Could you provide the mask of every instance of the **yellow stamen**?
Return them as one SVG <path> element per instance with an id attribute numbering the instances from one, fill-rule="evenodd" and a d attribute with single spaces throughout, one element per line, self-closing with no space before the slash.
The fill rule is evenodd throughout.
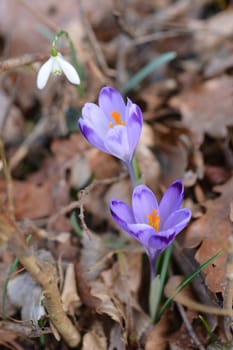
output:
<path id="1" fill-rule="evenodd" d="M 159 231 L 160 217 L 161 216 L 157 215 L 157 210 L 155 209 L 153 209 L 151 215 L 150 212 L 147 216 L 148 220 L 148 224 L 154 228 L 157 232 Z"/>
<path id="2" fill-rule="evenodd" d="M 114 112 L 111 112 L 111 116 L 114 120 L 116 125 L 126 125 L 124 121 L 121 120 L 120 113 L 116 111 L 112 111 Z M 110 128 L 114 127 L 113 126 L 113 124 L 111 121 L 109 124 Z"/>

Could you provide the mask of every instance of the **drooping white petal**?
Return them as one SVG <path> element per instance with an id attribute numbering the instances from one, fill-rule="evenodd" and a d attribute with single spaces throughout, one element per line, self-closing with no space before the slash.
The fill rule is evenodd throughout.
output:
<path id="1" fill-rule="evenodd" d="M 53 61 L 52 66 L 52 74 L 55 75 L 61 75 L 63 72 L 61 67 L 57 59 L 58 56 L 53 56 L 51 57 Z"/>
<path id="2" fill-rule="evenodd" d="M 80 79 L 78 74 L 74 67 L 62 57 L 62 55 L 58 53 L 58 56 L 56 56 L 56 59 L 66 77 L 71 83 L 76 84 L 80 84 Z"/>
<path id="3" fill-rule="evenodd" d="M 50 74 L 52 70 L 53 63 L 53 59 L 51 56 L 41 67 L 38 72 L 37 79 L 37 88 L 39 89 L 43 89 L 45 86 L 48 80 Z"/>

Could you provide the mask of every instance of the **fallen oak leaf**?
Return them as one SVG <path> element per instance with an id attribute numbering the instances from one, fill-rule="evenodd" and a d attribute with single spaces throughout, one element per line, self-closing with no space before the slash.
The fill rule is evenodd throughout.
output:
<path id="1" fill-rule="evenodd" d="M 193 248 L 199 245 L 200 246 L 194 258 L 201 264 L 210 258 L 222 249 L 227 252 L 228 239 L 232 232 L 232 224 L 230 221 L 230 208 L 232 200 L 233 186 L 233 177 L 223 185 L 214 187 L 215 192 L 221 193 L 219 197 L 213 200 L 209 200 L 202 204 L 206 207 L 206 213 L 187 228 L 183 244 L 185 248 Z M 224 253 L 216 259 L 213 264 L 209 264 L 203 271 L 206 276 L 206 283 L 209 289 L 214 292 L 223 292 L 225 279 L 225 266 L 227 253 Z"/>
<path id="2" fill-rule="evenodd" d="M 227 136 L 227 126 L 232 126 L 232 116 L 233 102 L 232 98 L 233 90 L 233 78 L 226 76 L 222 76 L 207 81 L 197 86 L 174 97 L 170 101 L 170 105 L 175 108 L 181 111 L 183 123 L 194 133 L 197 143 L 202 144 L 204 137 L 204 132 L 214 137 L 222 138 Z M 224 104 L 218 102 L 224 100 Z"/>

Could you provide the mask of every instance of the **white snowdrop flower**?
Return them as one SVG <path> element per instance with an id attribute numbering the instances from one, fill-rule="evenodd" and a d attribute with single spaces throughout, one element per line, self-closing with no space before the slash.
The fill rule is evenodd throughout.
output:
<path id="1" fill-rule="evenodd" d="M 41 67 L 38 72 L 37 79 L 37 85 L 38 89 L 43 89 L 47 83 L 50 74 L 59 75 L 63 73 L 70 82 L 74 84 L 80 84 L 80 79 L 78 74 L 75 68 L 68 62 L 64 59 L 62 55 L 55 50 L 55 54 L 53 54 L 53 50 L 50 57 Z"/>

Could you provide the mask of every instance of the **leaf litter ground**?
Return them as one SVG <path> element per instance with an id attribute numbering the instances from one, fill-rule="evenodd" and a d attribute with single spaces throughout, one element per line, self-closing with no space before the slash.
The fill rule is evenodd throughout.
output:
<path id="1" fill-rule="evenodd" d="M 12 190 L 2 170 L 0 182 L 1 207 L 5 210 L 8 206 L 10 193 L 17 226 L 22 237 L 30 236 L 31 254 L 51 264 L 58 285 L 63 307 L 81 336 L 80 349 L 216 349 L 231 349 L 233 345 L 228 318 L 201 312 L 191 307 L 193 301 L 221 309 L 232 296 L 227 293 L 230 281 L 227 277 L 231 270 L 233 143 L 232 91 L 233 87 L 232 5 L 230 1 L 131 1 L 101 2 L 69 0 L 63 3 L 38 1 L 34 8 L 29 1 L 3 0 L 0 5 L 1 20 L 0 33 L 0 97 L 1 105 L 0 118 L 1 136 L 3 140 L 12 177 Z M 185 207 L 192 209 L 193 219 L 190 225 L 178 238 L 174 246 L 163 301 L 170 296 L 182 279 L 219 251 L 224 253 L 205 269 L 183 292 L 182 297 L 189 300 L 188 305 L 182 305 L 182 300 L 175 300 L 155 326 L 151 324 L 148 307 L 149 281 L 149 267 L 141 247 L 133 241 L 112 222 L 108 208 L 110 198 L 115 197 L 130 203 L 131 186 L 125 171 L 117 160 L 92 148 L 77 131 L 77 120 L 86 101 L 95 102 L 101 86 L 110 85 L 122 89 L 137 72 L 162 54 L 175 51 L 177 58 L 152 72 L 137 86 L 126 94 L 142 108 L 145 123 L 136 155 L 145 182 L 160 198 L 168 185 L 176 179 L 183 179 L 185 186 Z M 69 349 L 47 318 L 42 328 L 35 327 L 36 312 L 43 290 L 19 264 L 9 280 L 7 297 L 4 304 L 5 316 L 1 310 L 0 333 L 1 348 L 18 349 Z M 78 96 L 76 89 L 61 77 L 50 78 L 46 89 L 40 92 L 35 88 L 36 74 L 40 63 L 48 58 L 50 49 L 48 37 L 50 31 L 54 33 L 63 28 L 70 33 L 78 53 L 78 59 L 85 73 L 83 96 Z M 15 258 L 14 239 L 6 244 L 12 230 L 5 212 L 1 213 L 0 260 L 0 296 L 4 295 L 4 288 L 10 268 Z M 199 315 L 204 317 L 211 330 L 209 334 Z M 65 54 L 70 53 L 66 47 L 61 47 Z M 25 67 L 25 53 L 29 64 Z"/>

